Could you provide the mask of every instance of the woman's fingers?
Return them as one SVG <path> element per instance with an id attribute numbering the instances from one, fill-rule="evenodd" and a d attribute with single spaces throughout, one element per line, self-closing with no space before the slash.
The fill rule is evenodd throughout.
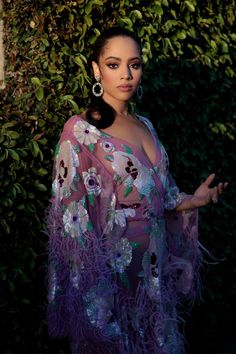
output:
<path id="1" fill-rule="evenodd" d="M 218 193 L 221 194 L 223 193 L 221 192 L 223 192 L 226 187 L 227 189 L 228 183 L 229 182 L 224 182 L 226 183 L 219 183 L 218 186 Z"/>
<path id="2" fill-rule="evenodd" d="M 214 187 L 210 187 L 211 183 L 213 182 L 215 177 L 215 173 L 213 173 L 209 175 L 203 183 L 203 184 L 208 190 L 208 201 L 212 201 L 213 203 L 217 203 L 218 201 L 219 196 L 223 193 L 224 189 L 228 186 L 228 182 L 223 182 L 225 183 L 220 182 L 219 184 Z"/>
<path id="3" fill-rule="evenodd" d="M 209 175 L 203 183 L 208 187 L 213 181 L 215 177 L 215 173 L 211 173 L 213 174 Z"/>
<path id="4" fill-rule="evenodd" d="M 218 202 L 218 198 L 220 194 L 221 195 L 226 187 L 228 186 L 228 182 L 222 183 L 222 182 L 217 185 L 219 186 L 217 186 L 212 189 L 212 193 L 211 198 L 213 202 L 213 203 L 217 203 Z"/>
<path id="5" fill-rule="evenodd" d="M 218 188 L 217 186 L 213 188 L 212 187 L 212 192 L 211 199 L 213 203 L 217 203 L 218 202 L 218 198 L 219 192 L 218 193 Z"/>
<path id="6" fill-rule="evenodd" d="M 222 194 L 223 190 L 223 183 L 219 183 L 218 186 L 218 193 L 219 195 Z"/>

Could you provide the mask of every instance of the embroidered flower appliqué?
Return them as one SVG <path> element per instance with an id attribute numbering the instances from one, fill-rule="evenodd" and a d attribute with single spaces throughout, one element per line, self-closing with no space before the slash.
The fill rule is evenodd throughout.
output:
<path id="1" fill-rule="evenodd" d="M 113 169 L 119 177 L 120 176 L 124 181 L 124 195 L 126 198 L 132 190 L 134 185 L 136 187 L 140 195 L 144 196 L 149 197 L 151 190 L 155 187 L 155 183 L 153 177 L 153 171 L 142 164 L 136 157 L 131 154 L 124 152 L 120 151 L 116 151 L 113 153 L 114 159 L 112 165 Z"/>
<path id="2" fill-rule="evenodd" d="M 77 121 L 74 126 L 74 135 L 79 142 L 86 145 L 94 144 L 98 141 L 101 136 L 101 134 L 99 130 L 94 126 L 85 121 Z"/>
<path id="3" fill-rule="evenodd" d="M 61 142 L 59 149 L 56 155 L 56 166 L 55 166 L 57 173 L 55 179 L 53 183 L 53 193 L 55 194 L 59 191 L 60 198 L 69 197 L 71 193 L 70 191 L 72 183 L 76 179 L 77 175 L 76 174 L 76 170 L 79 166 L 79 158 L 77 153 L 74 147 L 69 140 Z"/>
<path id="4" fill-rule="evenodd" d="M 111 264 L 115 271 L 121 273 L 123 273 L 126 267 L 131 263 L 132 257 L 132 247 L 129 242 L 127 238 L 121 238 L 116 244 L 113 250 L 113 255 L 114 257 Z"/>
<path id="5" fill-rule="evenodd" d="M 65 211 L 63 215 L 63 221 L 65 233 L 73 238 L 81 237 L 83 233 L 87 231 L 88 229 L 88 225 L 89 219 L 87 211 L 84 207 L 82 201 L 78 202 L 73 202 L 69 204 Z"/>
<path id="6" fill-rule="evenodd" d="M 115 149 L 114 145 L 110 142 L 108 141 L 104 141 L 100 143 L 100 145 L 103 149 L 105 152 L 113 152 Z"/>
<path id="7" fill-rule="evenodd" d="M 97 169 L 94 167 L 90 167 L 87 172 L 84 172 L 82 173 L 85 186 L 88 193 L 88 194 L 92 194 L 96 196 L 100 194 L 101 190 L 101 176 L 97 174 Z"/>

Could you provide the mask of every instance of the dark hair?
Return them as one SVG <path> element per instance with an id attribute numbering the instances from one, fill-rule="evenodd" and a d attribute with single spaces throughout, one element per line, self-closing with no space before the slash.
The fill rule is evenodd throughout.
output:
<path id="1" fill-rule="evenodd" d="M 86 117 L 88 122 L 92 124 L 98 128 L 103 129 L 109 127 L 114 122 L 115 118 L 115 112 L 113 108 L 109 104 L 104 101 L 102 97 L 96 97 L 91 92 L 91 100 L 90 105 L 86 113 Z M 91 56 L 91 63 L 93 61 L 97 63 L 99 62 L 99 58 L 105 46 L 110 39 L 116 37 L 120 36 L 132 38 L 137 44 L 141 51 L 141 44 L 139 38 L 132 32 L 124 28 L 118 27 L 111 27 L 103 32 L 98 38 L 95 43 L 93 52 Z"/>

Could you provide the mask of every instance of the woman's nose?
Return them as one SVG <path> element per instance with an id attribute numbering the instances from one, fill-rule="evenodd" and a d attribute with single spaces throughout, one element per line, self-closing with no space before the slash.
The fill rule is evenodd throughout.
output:
<path id="1" fill-rule="evenodd" d="M 126 80 L 130 80 L 132 79 L 132 75 L 131 70 L 129 66 L 126 66 L 124 69 L 122 74 L 123 78 L 128 79 Z"/>

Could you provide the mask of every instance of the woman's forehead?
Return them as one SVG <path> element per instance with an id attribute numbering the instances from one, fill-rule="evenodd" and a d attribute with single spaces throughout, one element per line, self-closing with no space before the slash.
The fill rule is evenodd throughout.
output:
<path id="1" fill-rule="evenodd" d="M 101 57 L 105 58 L 107 57 L 128 58 L 136 57 L 140 57 L 140 50 L 139 46 L 135 41 L 135 40 L 129 37 L 122 36 L 118 36 L 110 39 L 105 44 L 101 53 Z"/>

